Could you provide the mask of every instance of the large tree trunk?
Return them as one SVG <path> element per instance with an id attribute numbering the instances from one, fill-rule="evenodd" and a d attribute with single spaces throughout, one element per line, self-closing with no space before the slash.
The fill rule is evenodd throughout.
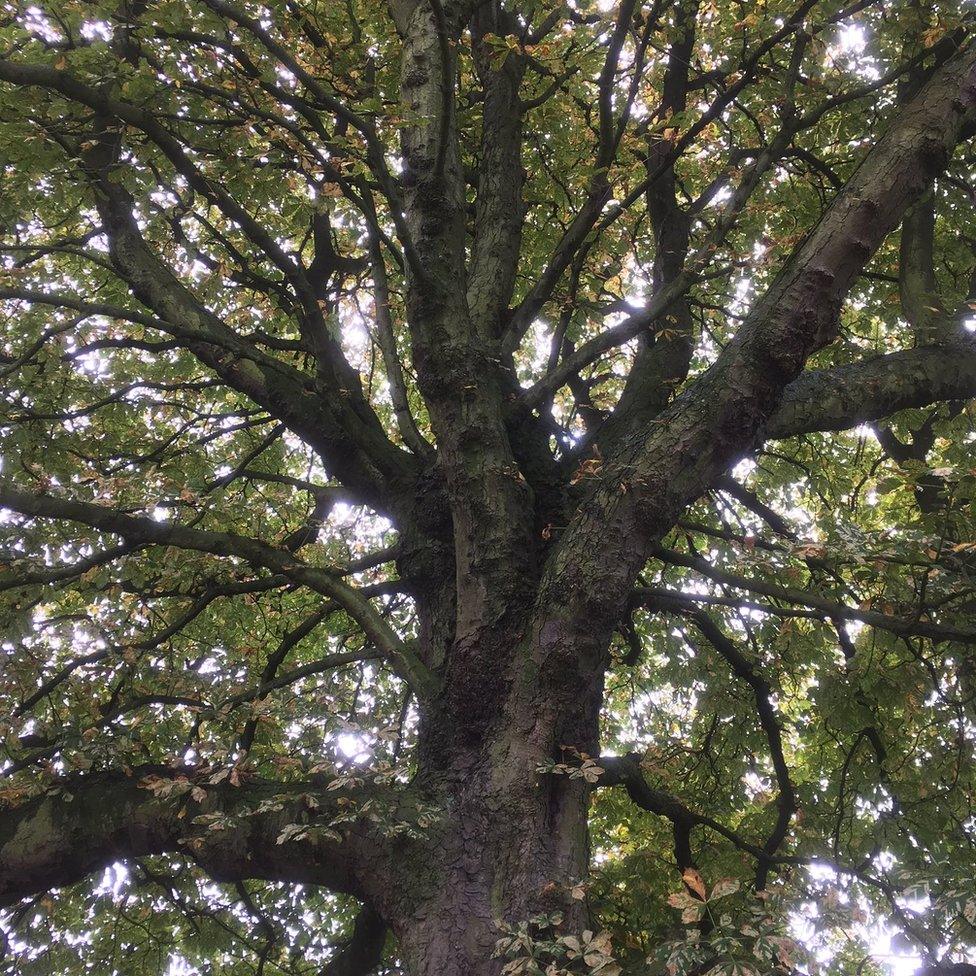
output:
<path id="1" fill-rule="evenodd" d="M 416 779 L 389 802 L 425 806 L 423 833 L 391 838 L 362 817 L 338 839 L 282 838 L 282 828 L 308 822 L 307 798 L 321 783 L 207 785 L 189 793 L 192 812 L 237 809 L 270 796 L 282 805 L 233 832 L 205 832 L 186 811 L 126 774 L 80 777 L 75 799 L 46 795 L 16 809 L 0 823 L 0 905 L 81 877 L 118 857 L 188 851 L 216 879 L 256 878 L 323 885 L 366 901 L 395 932 L 398 953 L 411 976 L 486 976 L 500 972 L 498 921 L 515 927 L 542 913 L 562 915 L 559 932 L 577 934 L 589 925 L 586 901 L 573 896 L 588 870 L 587 780 L 569 773 L 581 756 L 599 755 L 599 717 L 609 641 L 649 552 L 687 507 L 763 437 L 837 425 L 932 400 L 932 390 L 904 380 L 907 363 L 946 395 L 972 386 L 971 365 L 948 367 L 943 353 L 922 349 L 797 378 L 809 355 L 833 339 L 850 284 L 976 121 L 976 52 L 965 49 L 902 111 L 707 372 L 671 402 L 670 381 L 684 377 L 689 361 L 684 339 L 654 362 L 645 348 L 615 420 L 597 435 L 602 450 L 583 479 L 569 477 L 580 458 L 554 460 L 546 444 L 548 430 L 517 387 L 501 332 L 513 298 L 521 218 L 519 57 L 477 59 L 485 94 L 474 251 L 468 261 L 467 191 L 455 122 L 457 43 L 475 16 L 478 37 L 506 34 L 478 3 L 392 0 L 403 43 L 403 209 L 403 244 L 413 361 L 437 445 L 436 467 L 387 443 L 353 376 L 328 364 L 342 355 L 320 336 L 322 398 L 309 397 L 303 373 L 250 348 L 214 314 L 198 312 L 191 292 L 161 264 L 141 234 L 133 200 L 98 161 L 112 146 L 97 140 L 84 158 L 115 264 L 135 295 L 221 379 L 267 409 L 329 460 L 329 470 L 378 510 L 392 513 L 400 533 L 397 568 L 418 609 L 419 640 L 400 640 L 361 592 L 287 548 L 242 536 L 138 517 L 103 506 L 0 487 L 0 502 L 27 516 L 73 520 L 137 546 L 166 546 L 240 560 L 336 601 L 411 688 L 422 714 Z M 0 80 L 49 89 L 152 135 L 172 159 L 183 159 L 170 136 L 148 117 L 52 68 L 3 63 Z M 663 293 L 681 278 L 689 226 L 674 224 L 674 188 L 668 178 L 653 187 L 649 207 L 662 239 L 654 276 Z M 613 148 L 615 55 L 607 63 L 599 164 Z M 605 177 L 599 176 L 574 224 L 582 240 L 604 206 Z M 335 814 L 336 796 L 321 788 L 312 809 Z M 518 317 L 529 321 L 542 305 L 520 302 Z M 850 390 L 871 380 L 872 405 Z M 629 15 L 617 25 L 617 53 L 630 25 Z M 675 93 L 670 108 L 681 112 L 684 95 Z M 85 809 L 111 814 L 79 819 Z M 311 299 L 304 313 L 319 322 Z M 689 312 L 677 301 L 679 325 Z"/>
<path id="2" fill-rule="evenodd" d="M 424 874 L 423 890 L 400 892 L 397 904 L 390 906 L 390 920 L 397 937 L 402 958 L 412 976 L 478 976 L 497 973 L 506 960 L 495 959 L 494 950 L 501 933 L 496 921 L 523 922 L 540 913 L 562 912 L 566 932 L 585 928 L 584 905 L 570 896 L 571 887 L 586 876 L 588 857 L 586 829 L 586 791 L 578 781 L 545 782 L 528 764 L 522 764 L 516 786 L 509 771 L 487 767 L 473 772 L 465 783 L 457 783 L 446 802 L 447 814 L 436 849 L 419 855 L 434 860 L 434 870 Z"/>
<path id="3" fill-rule="evenodd" d="M 502 935 L 497 922 L 518 925 L 540 914 L 562 914 L 560 933 L 580 932 L 589 925 L 585 901 L 571 892 L 590 870 L 587 814 L 590 786 L 584 779 L 547 771 L 554 761 L 576 766 L 580 755 L 598 755 L 598 720 L 602 692 L 601 669 L 585 676 L 575 669 L 564 669 L 556 682 L 540 678 L 541 656 L 547 653 L 536 626 L 522 623 L 523 634 L 501 639 L 467 657 L 468 669 L 453 671 L 454 691 L 449 688 L 429 712 L 424 731 L 426 742 L 440 744 L 427 750 L 416 783 L 442 813 L 428 843 L 398 852 L 395 875 L 406 880 L 402 886 L 375 892 L 375 900 L 396 935 L 401 956 L 412 976 L 477 976 L 498 973 L 506 960 L 494 957 L 496 944 Z"/>

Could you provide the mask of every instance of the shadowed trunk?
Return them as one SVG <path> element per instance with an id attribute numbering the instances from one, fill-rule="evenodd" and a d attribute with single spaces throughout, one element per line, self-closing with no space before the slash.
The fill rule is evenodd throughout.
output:
<path id="1" fill-rule="evenodd" d="M 589 924 L 584 903 L 570 895 L 573 886 L 587 877 L 589 866 L 587 819 L 589 785 L 585 780 L 547 772 L 553 761 L 574 764 L 577 754 L 596 755 L 600 686 L 583 695 L 576 681 L 564 682 L 561 701 L 544 701 L 545 683 L 526 677 L 524 665 L 538 655 L 528 642 L 520 643 L 514 656 L 506 645 L 480 649 L 479 660 L 512 663 L 502 682 L 484 675 L 469 677 L 486 694 L 497 693 L 491 703 L 446 700 L 426 731 L 431 738 L 453 746 L 441 750 L 418 778 L 443 812 L 433 843 L 409 855 L 397 875 L 409 879 L 402 889 L 386 890 L 384 907 L 412 976 L 498 973 L 506 960 L 492 958 L 501 934 L 497 921 L 521 922 L 540 914 L 561 913 L 565 932 L 580 932 Z M 488 717 L 487 731 L 473 737 Z"/>
<path id="2" fill-rule="evenodd" d="M 386 909 L 411 976 L 482 974 L 498 973 L 505 961 L 493 958 L 500 932 L 497 920 L 526 920 L 541 913 L 562 912 L 567 931 L 581 931 L 587 924 L 583 903 L 571 899 L 570 888 L 587 875 L 588 861 L 586 830 L 586 789 L 579 781 L 548 783 L 526 762 L 517 777 L 508 770 L 474 769 L 444 797 L 445 819 L 441 844 L 417 854 L 432 863 L 425 869 L 428 879 L 422 892 L 410 891 L 415 881 L 407 882 L 407 893 Z"/>
<path id="3" fill-rule="evenodd" d="M 396 527 L 397 543 L 366 563 L 371 571 L 395 559 L 397 576 L 362 579 L 363 561 L 333 565 L 311 545 L 336 486 L 311 485 L 317 503 L 306 530 L 273 538 L 241 536 L 207 500 L 196 519 L 155 519 L 139 501 L 115 510 L 80 477 L 28 481 L 4 468 L 0 504 L 27 519 L 53 519 L 122 541 L 122 554 L 167 547 L 241 568 L 290 592 L 304 588 L 320 615 L 343 612 L 362 639 L 325 666 L 383 662 L 405 717 L 414 705 L 418 719 L 412 778 L 354 775 L 317 778 L 318 755 L 305 779 L 261 780 L 251 751 L 260 711 L 250 721 L 250 736 L 215 760 L 228 766 L 122 768 L 77 775 L 0 813 L 0 906 L 78 881 L 116 860 L 165 854 L 188 858 L 219 882 L 251 879 L 319 885 L 364 903 L 348 945 L 330 962 L 329 976 L 364 976 L 380 961 L 387 929 L 409 976 L 498 976 L 507 961 L 495 952 L 505 928 L 556 914 L 560 936 L 599 926 L 580 888 L 590 869 L 587 762 L 600 755 L 600 721 L 611 640 L 635 604 L 673 608 L 692 589 L 660 593 L 640 577 L 650 557 L 669 561 L 660 541 L 764 439 L 833 429 L 976 391 L 974 345 L 950 332 L 934 292 L 932 184 L 976 125 L 976 48 L 964 46 L 904 103 L 724 342 L 697 361 L 693 293 L 752 193 L 804 129 L 798 107 L 783 100 L 780 132 L 759 152 L 699 249 L 698 211 L 686 202 L 676 160 L 694 143 L 689 128 L 654 129 L 635 142 L 655 252 L 648 306 L 576 345 L 557 342 L 549 372 L 524 389 L 512 346 L 559 293 L 564 271 L 576 276 L 565 298 L 570 313 L 590 247 L 613 224 L 609 180 L 642 74 L 635 68 L 629 106 L 622 51 L 646 49 L 657 30 L 635 2 L 623 2 L 600 42 L 607 50 L 593 116 L 597 168 L 578 194 L 564 236 L 537 281 L 521 282 L 527 121 L 525 81 L 538 66 L 527 33 L 506 52 L 524 14 L 472 0 L 390 0 L 400 44 L 399 171 L 391 177 L 376 124 L 335 109 L 333 95 L 233 3 L 206 0 L 207 8 L 257 38 L 310 94 L 313 120 L 332 111 L 361 133 L 363 160 L 387 198 L 382 222 L 371 202 L 370 251 L 396 412 L 413 453 L 391 440 L 325 319 L 308 276 L 339 260 L 319 214 L 319 258 L 307 269 L 217 183 L 198 174 L 178 139 L 150 113 L 55 66 L 0 60 L 0 80 L 76 103 L 99 124 L 76 156 L 107 242 L 104 262 L 148 313 L 119 318 L 164 335 L 225 384 L 315 451 L 330 478 Z M 296 335 L 277 343 L 315 366 L 313 375 L 231 328 L 167 264 L 149 218 L 119 172 L 119 155 L 132 132 L 140 133 L 214 211 L 255 240 L 295 295 Z M 852 364 L 804 372 L 808 359 L 837 339 L 842 309 L 856 280 L 902 220 L 902 306 L 924 345 Z M 715 828 L 758 862 L 761 890 L 798 812 L 767 679 L 732 645 L 725 660 L 754 693 L 780 788 L 775 827 L 763 848 Z M 583 390 L 592 421 L 582 447 L 552 413 L 553 396 L 566 384 L 578 392 L 602 356 L 632 339 L 637 349 L 619 403 L 603 417 Z M 697 1 L 676 3 L 659 120 L 685 116 L 696 100 Z M 195 732 L 290 682 L 275 670 L 298 638 L 272 654 L 260 683 L 221 702 L 213 688 L 147 699 L 154 706 L 192 703 Z M 691 865 L 691 826 L 709 823 L 674 799 L 635 786 L 640 764 L 626 756 L 607 779 L 684 832 L 675 867 Z M 896 633 L 941 640 L 950 632 L 929 621 L 871 609 L 843 618 L 823 599 L 821 617 L 860 620 Z M 385 260 L 398 265 L 414 388 L 398 362 Z M 11 290 L 7 297 L 101 316 L 104 307 Z M 758 66 L 723 78 L 714 117 L 721 116 Z M 733 644 L 719 627 L 684 611 L 714 648 Z M 818 610 L 818 603 L 771 585 L 768 599 Z M 458 96 L 458 79 L 468 73 L 481 85 L 467 105 Z M 121 714 L 113 702 L 91 720 L 96 734 Z M 58 568 L 32 568 L 34 583 L 58 581 Z M 25 713 L 48 693 L 43 684 L 19 703 Z M 423 403 L 423 437 L 411 414 L 411 395 Z M 293 670 L 307 676 L 327 670 L 316 661 Z M 308 635 L 321 618 L 315 616 L 289 633 Z M 796 84 L 806 39 L 794 54 Z"/>

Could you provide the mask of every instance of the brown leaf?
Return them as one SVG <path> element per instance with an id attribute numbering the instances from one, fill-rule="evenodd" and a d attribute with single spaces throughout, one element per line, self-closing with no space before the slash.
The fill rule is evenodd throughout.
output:
<path id="1" fill-rule="evenodd" d="M 707 890 L 703 879 L 700 873 L 694 868 L 686 868 L 683 872 L 682 877 L 686 885 L 704 901 L 707 897 Z"/>

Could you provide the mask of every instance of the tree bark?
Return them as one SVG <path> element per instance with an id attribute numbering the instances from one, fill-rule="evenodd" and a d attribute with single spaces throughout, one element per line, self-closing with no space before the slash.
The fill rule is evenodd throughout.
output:
<path id="1" fill-rule="evenodd" d="M 583 901 L 571 897 L 571 888 L 589 875 L 587 819 L 589 786 L 584 780 L 548 774 L 543 767 L 561 754 L 550 739 L 533 742 L 531 735 L 537 712 L 544 705 L 535 694 L 511 701 L 508 716 L 518 715 L 518 726 L 495 721 L 480 750 L 454 749 L 450 767 L 421 772 L 420 783 L 444 815 L 430 841 L 407 853 L 392 870 L 404 885 L 384 886 L 369 894 L 391 924 L 411 976 L 487 976 L 498 973 L 505 960 L 495 959 L 494 949 L 500 936 L 498 921 L 523 922 L 542 913 L 561 913 L 565 932 L 580 932 L 590 924 Z M 547 706 L 562 712 L 568 747 L 595 749 L 598 696 L 591 695 L 584 709 L 568 700 Z M 577 688 L 567 682 L 567 693 Z M 492 649 L 481 646 L 490 658 Z"/>
<path id="2" fill-rule="evenodd" d="M 410 817 L 417 804 L 437 811 L 432 822 L 405 841 L 359 821 L 334 835 L 283 831 L 294 825 L 315 825 L 335 809 L 335 796 L 320 784 L 210 783 L 188 771 L 187 789 L 162 799 L 144 779 L 154 772 L 85 775 L 62 783 L 61 790 L 0 813 L 0 904 L 79 879 L 116 858 L 186 851 L 217 879 L 261 878 L 320 884 L 361 898 L 369 908 L 367 947 L 349 956 L 351 972 L 375 962 L 375 938 L 389 925 L 410 976 L 495 976 L 504 963 L 494 956 L 499 920 L 517 925 L 541 913 L 560 912 L 563 931 L 578 933 L 589 925 L 586 903 L 571 892 L 589 874 L 588 783 L 569 769 L 600 751 L 599 722 L 609 645 L 648 554 L 686 508 L 764 438 L 848 426 L 930 398 L 972 395 L 976 380 L 971 344 L 914 349 L 853 366 L 801 374 L 807 359 L 836 336 L 839 311 L 852 283 L 883 240 L 946 165 L 955 145 L 976 123 L 976 46 L 963 49 L 903 109 L 712 366 L 667 407 L 669 383 L 687 373 L 689 346 L 645 348 L 608 458 L 560 495 L 567 524 L 547 535 L 545 485 L 526 478 L 521 454 L 539 430 L 508 403 L 514 381 L 502 376 L 501 319 L 513 295 L 521 217 L 521 177 L 506 182 L 503 172 L 519 165 L 521 63 L 479 65 L 488 91 L 485 114 L 499 125 L 481 139 L 487 178 L 476 216 L 471 277 L 466 260 L 466 200 L 454 115 L 456 45 L 474 9 L 468 2 L 393 0 L 396 23 L 403 40 L 402 87 L 405 222 L 410 234 L 406 293 L 415 365 L 437 443 L 435 463 L 389 442 L 350 370 L 320 364 L 311 389 L 296 370 L 280 369 L 223 327 L 161 263 L 142 237 L 129 199 L 98 170 L 90 170 L 115 263 L 141 300 L 229 385 L 264 405 L 320 452 L 367 503 L 396 517 L 402 538 L 397 565 L 418 606 L 419 640 L 402 641 L 387 621 L 339 572 L 303 562 L 293 551 L 245 537 L 138 518 L 85 502 L 35 496 L 0 483 L 0 503 L 30 517 L 67 519 L 141 546 L 173 545 L 269 571 L 335 601 L 416 696 L 421 713 L 418 770 L 413 783 L 388 797 L 397 817 Z M 661 251 L 654 279 L 664 289 L 681 278 L 691 222 L 678 208 L 672 170 L 650 199 Z M 51 88 L 99 112 L 106 109 L 102 96 L 51 69 L 22 70 L 5 63 L 0 79 Z M 610 775 L 647 805 L 687 821 L 687 812 L 642 788 L 630 763 L 616 762 Z M 669 76 L 672 110 L 685 107 L 681 48 Z M 119 117 L 153 136 L 154 120 L 110 104 Z M 208 814 L 241 818 L 232 833 L 206 828 Z M 690 328 L 690 308 L 681 298 L 673 311 L 682 332 Z M 600 129 L 612 143 L 612 117 L 604 111 Z M 794 808 L 785 806 L 777 829 L 785 833 Z M 321 359 L 341 361 L 341 351 L 327 349 Z M 273 812 L 252 810 L 264 800 L 274 801 Z M 763 689 L 744 665 L 737 674 Z M 603 207 L 597 191 L 586 207 Z M 688 22 L 684 47 L 695 40 Z"/>

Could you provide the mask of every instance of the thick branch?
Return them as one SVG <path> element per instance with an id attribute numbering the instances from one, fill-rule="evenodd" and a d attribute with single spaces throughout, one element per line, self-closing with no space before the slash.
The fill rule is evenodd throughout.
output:
<path id="1" fill-rule="evenodd" d="M 373 505 L 380 503 L 384 479 L 400 477 L 410 471 L 411 460 L 388 441 L 376 416 L 363 397 L 359 381 L 323 324 L 311 287 L 293 258 L 284 253 L 274 238 L 221 187 L 203 175 L 178 140 L 149 113 L 84 84 L 68 73 L 42 66 L 0 60 L 0 81 L 56 92 L 107 117 L 144 131 L 190 184 L 221 208 L 295 285 L 305 311 L 299 321 L 310 329 L 319 368 L 314 383 L 317 403 L 310 404 L 311 378 L 263 353 L 228 329 L 216 316 L 202 306 L 145 242 L 134 216 L 134 201 L 119 183 L 108 177 L 112 164 L 111 136 L 99 132 L 92 147 L 83 152 L 84 166 L 96 192 L 96 202 L 110 242 L 113 264 L 141 301 L 156 312 L 162 322 L 182 332 L 188 348 L 232 386 L 267 407 L 339 468 Z M 214 344 L 191 341 L 194 334 Z M 228 345 L 236 355 L 234 359 L 227 358 Z"/>
<path id="2" fill-rule="evenodd" d="M 168 852 L 190 855 L 216 880 L 255 878 L 322 885 L 358 896 L 361 890 L 356 871 L 362 840 L 351 830 L 342 842 L 320 831 L 277 843 L 283 829 L 291 823 L 327 824 L 337 811 L 336 794 L 310 784 L 243 783 L 237 788 L 226 782 L 210 786 L 206 773 L 146 767 L 128 775 L 121 772 L 94 773 L 61 781 L 49 793 L 20 805 L 0 808 L 0 905 L 10 905 L 29 895 L 76 882 L 116 860 Z M 227 815 L 228 829 L 211 829 L 208 820 L 197 822 L 198 816 Z M 262 802 L 281 808 L 254 812 Z"/>
<path id="3" fill-rule="evenodd" d="M 366 976 L 378 966 L 382 958 L 387 928 L 381 917 L 366 905 L 355 919 L 353 930 L 350 936 L 341 946 L 322 971 L 322 976 Z"/>
<path id="4" fill-rule="evenodd" d="M 691 309 L 686 295 L 675 300 L 668 313 L 648 326 L 648 332 L 642 336 L 639 351 L 611 420 L 600 432 L 601 447 L 606 451 L 613 438 L 613 428 L 646 422 L 664 408 L 679 383 L 686 377 L 692 354 L 692 332 Z M 652 280 L 655 293 L 670 283 L 683 271 L 689 247 L 691 218 L 678 204 L 674 161 L 647 189 L 647 205 L 655 240 L 655 252 Z M 691 62 L 696 36 L 698 0 L 687 0 L 676 7 L 671 48 L 662 86 L 661 117 L 667 117 L 685 112 Z M 645 166 L 648 172 L 655 172 L 663 160 L 670 160 L 671 143 L 659 136 L 651 136 Z"/>
<path id="5" fill-rule="evenodd" d="M 900 113 L 756 306 L 713 366 L 661 414 L 649 430 L 631 430 L 626 446 L 609 459 L 597 489 L 583 505 L 552 559 L 543 595 L 592 632 L 596 612 L 609 630 L 620 616 L 625 593 L 645 558 L 647 545 L 667 531 L 685 508 L 735 460 L 754 448 L 763 426 L 777 408 L 787 385 L 799 375 L 808 355 L 834 338 L 840 306 L 859 272 L 902 215 L 947 164 L 954 147 L 976 120 L 976 45 L 970 45 L 945 65 Z"/>
<path id="6" fill-rule="evenodd" d="M 518 93 L 525 67 L 525 58 L 513 52 L 499 62 L 495 53 L 481 36 L 486 33 L 501 35 L 514 32 L 516 22 L 497 7 L 485 5 L 475 15 L 476 35 L 473 41 L 475 61 L 484 90 L 484 98 L 474 237 L 468 287 L 468 304 L 477 329 L 483 334 L 499 333 L 503 314 L 511 301 L 519 255 L 524 208 L 522 200 L 523 165 L 521 156 L 522 138 L 522 110 Z"/>
<path id="7" fill-rule="evenodd" d="M 899 289 L 902 311 L 921 343 L 938 341 L 938 324 L 945 317 L 935 273 L 934 240 L 935 221 L 934 192 L 930 190 L 906 214 L 902 223 L 899 260 Z"/>
<path id="8" fill-rule="evenodd" d="M 468 0 L 457 0 L 432 6 L 428 0 L 415 6 L 404 38 L 400 87 L 404 115 L 414 121 L 401 129 L 407 219 L 424 269 L 423 276 L 408 272 L 407 301 L 419 387 L 427 402 L 452 511 L 458 587 L 459 638 L 475 634 L 499 619 L 511 595 L 518 590 L 532 556 L 525 542 L 531 535 L 531 492 L 517 466 L 509 440 L 498 363 L 482 320 L 472 317 L 468 308 L 465 260 L 467 212 L 454 105 L 457 59 L 455 49 L 472 6 Z M 441 36 L 446 28 L 452 43 L 442 47 Z"/>
<path id="9" fill-rule="evenodd" d="M 850 429 L 858 424 L 877 420 L 904 409 L 924 407 L 942 401 L 976 398 L 976 342 L 970 336 L 958 335 L 953 345 L 927 346 L 876 357 L 859 363 L 827 369 L 806 371 L 786 387 L 779 405 L 762 429 L 763 439 L 780 439 L 804 433 Z"/>

